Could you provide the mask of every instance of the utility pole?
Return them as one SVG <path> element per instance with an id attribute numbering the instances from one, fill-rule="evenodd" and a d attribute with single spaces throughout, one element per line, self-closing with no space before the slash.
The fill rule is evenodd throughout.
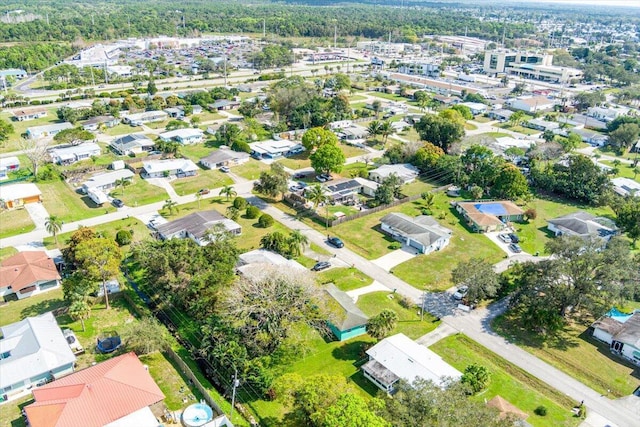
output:
<path id="1" fill-rule="evenodd" d="M 227 54 L 225 51 L 224 62 L 224 77 L 225 89 L 227 86 Z"/>
<path id="2" fill-rule="evenodd" d="M 236 391 L 237 387 L 241 384 L 237 377 L 237 368 L 235 368 L 234 376 L 233 381 L 232 402 L 232 404 L 230 414 L 229 421 L 232 421 L 233 411 L 234 413 L 235 401 Z"/>
<path id="3" fill-rule="evenodd" d="M 334 50 L 337 49 L 337 25 L 334 25 Z"/>
<path id="4" fill-rule="evenodd" d="M 266 38 L 266 19 L 263 19 L 263 38 Z"/>
<path id="5" fill-rule="evenodd" d="M 423 321 L 425 308 L 424 308 L 426 297 L 426 291 L 424 291 L 422 295 L 421 308 L 421 321 Z"/>

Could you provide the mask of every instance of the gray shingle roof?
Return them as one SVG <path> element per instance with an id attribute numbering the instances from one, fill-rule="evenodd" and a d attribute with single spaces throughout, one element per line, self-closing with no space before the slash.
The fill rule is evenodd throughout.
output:
<path id="1" fill-rule="evenodd" d="M 612 234 L 616 231 L 615 225 L 606 219 L 597 217 L 584 211 L 578 211 L 556 218 L 548 220 L 549 223 L 554 225 L 565 234 L 573 234 L 581 236 L 594 236 L 605 237 Z"/>
<path id="2" fill-rule="evenodd" d="M 197 212 L 159 226 L 157 228 L 158 233 L 167 238 L 182 232 L 188 232 L 200 240 L 205 234 L 215 223 L 222 223 L 227 230 L 231 230 L 241 228 L 238 224 L 222 215 L 213 209 L 209 211 Z"/>
<path id="3" fill-rule="evenodd" d="M 353 301 L 352 298 L 332 284 L 328 284 L 325 290 L 342 308 L 344 311 L 342 318 L 333 323 L 335 327 L 342 331 L 350 329 L 359 326 L 366 325 L 368 318 L 356 305 Z"/>
<path id="4" fill-rule="evenodd" d="M 432 216 L 423 215 L 413 218 L 401 213 L 390 213 L 381 219 L 381 223 L 386 224 L 403 235 L 421 243 L 427 247 L 439 239 L 446 236 L 450 236 L 451 231 L 441 226 Z"/>

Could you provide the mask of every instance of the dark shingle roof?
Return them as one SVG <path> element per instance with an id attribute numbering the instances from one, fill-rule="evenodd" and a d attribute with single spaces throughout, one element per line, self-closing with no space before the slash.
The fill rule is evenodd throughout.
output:
<path id="1" fill-rule="evenodd" d="M 436 220 L 429 216 L 423 215 L 413 218 L 401 213 L 390 213 L 381 219 L 381 222 L 400 232 L 406 236 L 427 246 L 429 246 L 434 242 L 443 237 L 450 235 L 450 231 L 440 225 Z"/>
<path id="2" fill-rule="evenodd" d="M 353 301 L 352 298 L 332 284 L 328 284 L 325 290 L 341 307 L 344 311 L 343 315 L 340 320 L 336 320 L 336 323 L 332 322 L 336 328 L 342 331 L 350 329 L 359 326 L 366 325 L 368 318 L 356 305 Z"/>

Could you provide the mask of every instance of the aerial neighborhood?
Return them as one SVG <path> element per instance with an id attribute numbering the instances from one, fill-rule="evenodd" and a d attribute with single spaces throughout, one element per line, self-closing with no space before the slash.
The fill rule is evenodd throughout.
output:
<path id="1" fill-rule="evenodd" d="M 640 426 L 640 7 L 632 2 L 545 2 L 377 3 L 258 2 L 254 4 L 195 1 L 190 3 L 103 1 L 80 4 L 67 0 L 44 5 L 28 0 L 0 17 L 0 146 L 0 427 L 209 427 L 238 426 L 383 427 Z"/>

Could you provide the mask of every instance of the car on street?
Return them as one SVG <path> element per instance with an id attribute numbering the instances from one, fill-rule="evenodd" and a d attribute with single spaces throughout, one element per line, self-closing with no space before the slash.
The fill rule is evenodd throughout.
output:
<path id="1" fill-rule="evenodd" d="M 498 237 L 501 241 L 508 244 L 512 243 L 512 241 L 509 235 L 504 233 L 500 234 L 499 233 Z"/>
<path id="2" fill-rule="evenodd" d="M 297 174 L 296 172 L 293 176 L 294 179 L 304 179 L 308 174 L 309 173 L 299 172 Z"/>
<path id="3" fill-rule="evenodd" d="M 317 175 L 315 179 L 320 182 L 323 183 L 328 181 L 324 174 L 320 174 L 322 175 Z"/>
<path id="4" fill-rule="evenodd" d="M 230 172 L 230 168 L 226 166 L 223 166 L 219 168 L 220 171 L 225 173 L 229 173 Z"/>
<path id="5" fill-rule="evenodd" d="M 317 262 L 312 268 L 313 271 L 320 271 L 328 268 L 331 267 L 331 263 L 327 261 L 319 261 L 321 262 Z"/>
<path id="6" fill-rule="evenodd" d="M 453 294 L 453 298 L 457 300 L 462 300 L 467 295 L 468 291 L 468 286 L 461 286 L 461 287 L 457 289 L 455 293 Z"/>
<path id="7" fill-rule="evenodd" d="M 511 233 L 507 235 L 510 237 L 512 243 L 519 243 L 520 241 L 519 237 L 514 233 Z"/>
<path id="8" fill-rule="evenodd" d="M 210 190 L 207 188 L 203 188 L 198 191 L 197 194 L 201 196 L 204 195 L 210 194 Z"/>
<path id="9" fill-rule="evenodd" d="M 344 246 L 344 244 L 340 238 L 333 236 L 335 237 L 331 237 L 327 240 L 329 244 L 337 248 L 343 248 Z"/>
<path id="10" fill-rule="evenodd" d="M 522 251 L 521 247 L 516 243 L 511 243 L 509 246 L 509 248 L 512 252 L 517 253 L 521 253 Z"/>
<path id="11" fill-rule="evenodd" d="M 113 198 L 112 203 L 116 208 L 120 208 L 124 206 L 124 202 L 122 200 L 118 199 L 114 199 Z"/>

